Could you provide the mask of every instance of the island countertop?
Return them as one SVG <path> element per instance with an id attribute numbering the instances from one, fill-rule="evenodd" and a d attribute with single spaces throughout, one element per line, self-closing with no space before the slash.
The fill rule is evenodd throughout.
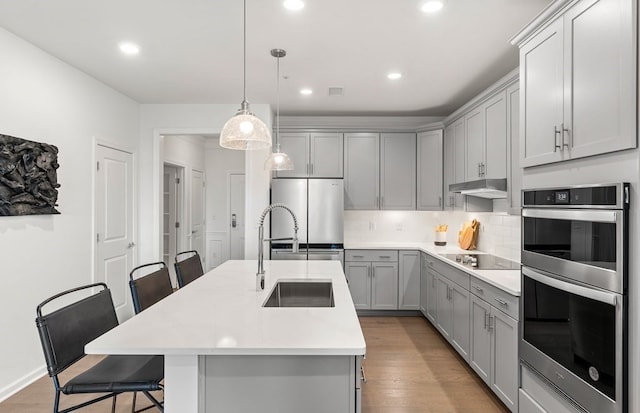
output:
<path id="1" fill-rule="evenodd" d="M 265 261 L 266 278 L 265 289 L 259 292 L 255 290 L 257 260 L 228 261 L 88 344 L 85 349 L 88 354 L 153 354 L 176 355 L 365 355 L 366 345 L 343 271 L 338 261 Z M 266 308 L 262 306 L 278 279 L 291 280 L 332 280 L 335 307 L 319 308 Z"/>

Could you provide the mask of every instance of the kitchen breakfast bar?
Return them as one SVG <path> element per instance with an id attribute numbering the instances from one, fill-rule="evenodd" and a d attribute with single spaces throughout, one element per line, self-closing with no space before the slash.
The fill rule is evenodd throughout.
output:
<path id="1" fill-rule="evenodd" d="M 256 291 L 257 260 L 227 262 L 208 273 L 85 346 L 87 354 L 162 354 L 165 358 L 165 413 L 240 412 L 358 412 L 360 408 L 360 360 L 366 351 L 366 345 L 343 271 L 338 261 L 265 261 L 266 279 L 264 291 Z M 321 287 L 302 290 L 298 297 L 289 287 L 303 285 Z M 315 305 L 298 307 L 285 307 L 288 298 L 296 305 Z M 318 306 L 319 294 L 329 302 Z M 282 289 L 274 288 L 280 280 Z M 268 300 L 273 307 L 264 306 Z"/>

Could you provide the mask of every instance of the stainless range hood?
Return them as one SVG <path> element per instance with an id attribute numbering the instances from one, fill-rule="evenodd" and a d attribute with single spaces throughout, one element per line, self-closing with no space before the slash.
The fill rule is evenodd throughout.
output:
<path id="1" fill-rule="evenodd" d="M 494 199 L 507 198 L 507 181 L 506 177 L 501 179 L 484 179 L 462 183 L 452 184 L 449 185 L 449 191 L 482 198 Z"/>

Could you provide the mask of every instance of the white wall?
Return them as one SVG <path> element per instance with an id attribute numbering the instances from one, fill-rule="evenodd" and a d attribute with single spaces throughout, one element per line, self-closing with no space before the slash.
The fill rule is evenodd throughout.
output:
<path id="1" fill-rule="evenodd" d="M 58 180 L 61 185 L 58 199 L 60 215 L 11 217 L 0 217 L 0 250 L 2 254 L 2 281 L 0 296 L 0 400 L 45 372 L 43 355 L 34 321 L 36 305 L 50 296 L 63 290 L 92 282 L 93 273 L 92 192 L 94 163 L 93 156 L 94 138 L 136 148 L 138 135 L 139 108 L 138 104 L 81 72 L 56 59 L 0 28 L 0 48 L 3 62 L 0 66 L 0 133 L 56 145 L 59 150 Z"/>
<path id="2" fill-rule="evenodd" d="M 141 215 L 138 228 L 142 238 L 137 252 L 140 262 L 156 260 L 161 257 L 160 215 L 162 164 L 163 155 L 159 136 L 170 134 L 219 134 L 226 121 L 236 113 L 239 105 L 233 104 L 141 104 L 140 127 L 139 185 L 138 202 L 141 211 L 148 211 Z M 268 181 L 265 188 L 250 187 L 251 173 L 246 176 L 247 182 L 246 205 L 264 205 L 264 193 L 268 194 Z M 265 104 L 251 104 L 251 110 L 271 128 L 271 113 L 270 106 Z M 256 159 L 255 169 L 248 164 L 246 168 L 259 175 L 260 183 L 264 186 L 263 177 L 263 160 Z M 247 231 L 257 232 L 248 226 Z"/>
<path id="3" fill-rule="evenodd" d="M 205 155 L 206 163 L 206 178 L 207 186 L 206 201 L 207 207 L 206 211 L 207 229 L 207 253 L 209 257 L 207 265 L 212 267 L 229 259 L 230 255 L 229 232 L 230 221 L 229 172 L 245 172 L 245 152 L 220 148 L 218 139 L 209 139 L 206 143 L 206 151 Z"/>

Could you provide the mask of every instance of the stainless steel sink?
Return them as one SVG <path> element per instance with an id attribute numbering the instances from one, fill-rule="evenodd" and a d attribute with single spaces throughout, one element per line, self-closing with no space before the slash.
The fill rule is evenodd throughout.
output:
<path id="1" fill-rule="evenodd" d="M 332 284 L 332 281 L 278 281 L 271 292 L 263 307 L 335 307 Z"/>

